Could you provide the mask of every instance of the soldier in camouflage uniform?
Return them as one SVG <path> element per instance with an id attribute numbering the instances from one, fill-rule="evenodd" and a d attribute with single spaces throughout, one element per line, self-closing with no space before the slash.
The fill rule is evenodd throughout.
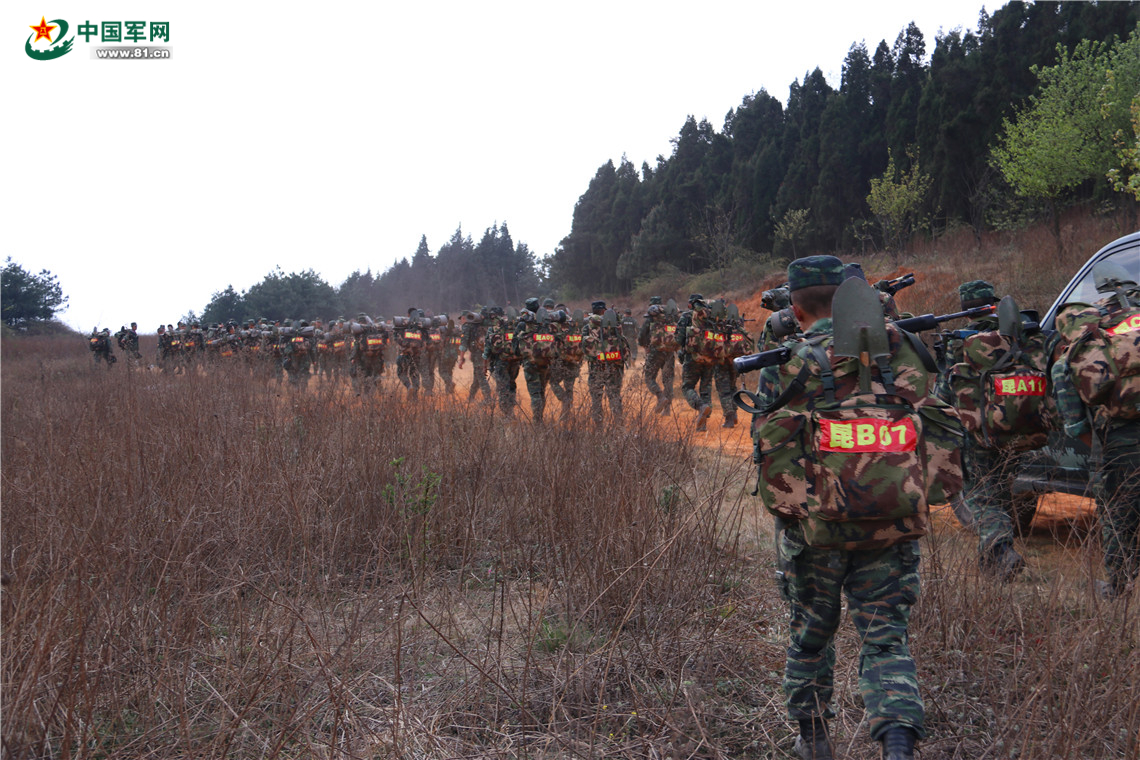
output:
<path id="1" fill-rule="evenodd" d="M 443 347 L 443 337 L 441 328 L 444 324 L 443 320 L 429 312 L 425 312 L 422 321 L 424 338 L 422 375 L 421 379 L 424 393 L 431 396 L 434 392 L 435 380 Z"/>
<path id="2" fill-rule="evenodd" d="M 448 395 L 454 394 L 455 387 L 453 373 L 460 354 L 460 348 L 463 338 L 459 329 L 452 318 L 442 315 L 444 322 L 440 330 L 442 344 L 438 364 L 438 370 L 440 378 Z"/>
<path id="3" fill-rule="evenodd" d="M 166 372 L 173 368 L 173 364 L 177 359 L 174 353 L 173 342 L 172 336 L 167 331 L 166 326 L 160 324 L 157 329 L 156 364 L 162 372 Z"/>
<path id="4" fill-rule="evenodd" d="M 959 498 L 970 513 L 973 527 L 979 536 L 978 553 L 979 566 L 1004 583 L 1012 580 L 1024 567 L 1024 560 L 1014 547 L 1012 480 L 1024 456 L 1001 449 L 983 450 L 967 435 L 962 453 L 966 484 Z M 996 315 L 979 318 L 962 330 L 954 332 L 944 344 L 947 370 L 964 358 L 964 336 L 979 332 L 997 331 L 998 323 Z M 998 303 L 993 286 L 984 280 L 974 280 L 959 285 L 961 310 Z M 934 392 L 942 401 L 953 404 L 955 400 L 949 381 L 949 370 L 939 376 Z"/>
<path id="5" fill-rule="evenodd" d="M 408 391 L 410 398 L 415 399 L 421 386 L 421 375 L 424 357 L 425 332 L 422 328 L 421 312 L 415 307 L 410 307 L 406 319 L 395 325 L 395 341 L 398 349 L 397 368 L 397 377 Z"/>
<path id="6" fill-rule="evenodd" d="M 377 390 L 384 372 L 385 364 L 385 351 L 389 343 L 389 334 L 384 323 L 377 323 L 365 313 L 360 313 L 355 321 L 347 326 L 345 337 L 352 339 L 350 351 L 350 374 L 354 388 L 358 393 Z"/>
<path id="7" fill-rule="evenodd" d="M 109 328 L 104 328 L 100 331 L 98 328 L 94 328 L 88 340 L 89 348 L 93 353 L 96 364 L 102 362 L 106 362 L 107 366 L 111 367 L 117 360 L 113 353 Z"/>
<path id="8" fill-rule="evenodd" d="M 591 314 L 587 319 L 582 332 L 583 350 L 587 359 L 588 371 L 588 389 L 591 399 L 591 412 L 594 422 L 599 425 L 604 421 L 603 396 L 608 399 L 609 409 L 614 422 L 619 424 L 623 415 L 621 392 L 628 347 L 619 324 L 605 325 L 606 303 L 600 300 L 592 303 Z"/>
<path id="9" fill-rule="evenodd" d="M 551 391 L 561 404 L 560 420 L 567 421 L 572 415 L 575 384 L 581 373 L 581 366 L 585 356 L 582 344 L 583 338 L 580 325 L 571 317 L 565 322 L 552 324 L 555 329 L 558 342 L 558 357 L 552 364 L 549 387 Z M 555 305 L 552 299 L 546 299 L 543 306 L 548 309 L 553 307 L 565 313 L 567 309 L 564 303 Z"/>
<path id="10" fill-rule="evenodd" d="M 715 362 L 709 358 L 701 355 L 694 349 L 693 332 L 704 329 L 709 313 L 709 308 L 701 294 L 691 294 L 688 302 L 691 309 L 681 316 L 677 325 L 677 336 L 682 349 L 681 360 L 682 366 L 681 381 L 682 393 L 687 403 L 698 412 L 696 423 L 696 430 L 703 431 L 707 429 L 707 421 L 712 412 L 711 403 L 712 390 L 715 379 Z"/>
<path id="11" fill-rule="evenodd" d="M 521 360 L 515 352 L 513 339 L 514 335 L 513 325 L 505 315 L 502 307 L 491 307 L 491 324 L 488 328 L 485 341 L 484 356 L 496 386 L 500 409 L 509 417 L 513 417 L 517 400 L 517 379 L 521 366 Z"/>
<path id="12" fill-rule="evenodd" d="M 912 760 L 914 741 L 924 735 L 924 709 L 918 686 L 915 665 L 907 644 L 910 610 L 920 593 L 918 540 L 904 540 L 874 549 L 843 549 L 808 545 L 802 520 L 777 513 L 777 548 L 781 593 L 791 605 L 791 636 L 783 684 L 789 716 L 800 725 L 795 752 L 804 759 L 833 757 L 825 723 L 832 717 L 834 639 L 842 614 L 842 597 L 846 591 L 849 614 L 860 634 L 859 686 L 872 738 L 883 743 L 884 757 L 894 760 Z M 832 256 L 813 256 L 794 260 L 788 268 L 792 306 L 799 324 L 808 326 L 802 340 L 787 341 L 794 355 L 789 365 L 763 368 L 757 392 L 759 407 L 766 408 L 794 383 L 797 363 L 801 368 L 813 355 L 813 344 L 826 350 L 832 341 L 831 299 L 844 278 L 842 262 Z M 921 359 L 896 330 L 890 336 L 890 366 L 897 379 L 909 378 L 905 386 L 896 380 L 896 393 L 919 405 L 930 391 Z M 809 410 L 824 397 L 818 375 L 787 397 L 785 409 Z M 761 462 L 773 443 L 757 437 L 754 459 Z"/>
<path id="13" fill-rule="evenodd" d="M 285 337 L 285 341 L 283 345 L 283 366 L 291 383 L 298 387 L 303 388 L 307 387 L 311 372 L 312 358 L 315 352 L 315 342 L 313 338 L 313 331 L 307 320 L 299 320 L 296 325 Z"/>
<path id="14" fill-rule="evenodd" d="M 532 420 L 537 423 L 543 423 L 547 387 L 549 383 L 552 362 L 558 358 L 553 350 L 556 346 L 555 335 L 545 321 L 540 321 L 537 313 L 540 307 L 538 298 L 527 298 L 514 331 L 514 349 L 516 354 L 523 357 L 522 369 L 531 403 Z"/>
<path id="15" fill-rule="evenodd" d="M 1134 394 L 1131 399 L 1134 409 L 1117 409 L 1108 404 L 1087 405 L 1083 399 L 1098 397 L 1087 376 L 1074 376 L 1072 345 L 1066 345 L 1051 370 L 1053 390 L 1066 435 L 1080 439 L 1090 446 L 1095 458 L 1100 449 L 1100 469 L 1091 473 L 1101 530 L 1101 542 L 1107 579 L 1096 583 L 1097 594 L 1110 600 L 1130 593 L 1140 570 L 1140 407 Z M 1135 282 L 1122 278 L 1117 284 L 1123 292 L 1097 301 L 1094 310 L 1082 309 L 1096 322 L 1116 336 L 1130 336 L 1140 332 L 1140 290 Z M 1074 337 L 1067 324 L 1079 318 L 1083 304 L 1070 304 L 1055 319 L 1059 332 L 1066 340 Z M 1140 344 L 1134 340 L 1130 348 L 1134 364 Z M 1111 289 L 1098 283 L 1098 290 L 1105 292 Z M 1134 374 L 1130 379 L 1134 393 L 1136 380 Z M 1113 355 L 1118 367 L 1122 357 Z M 1097 363 L 1111 367 L 1097 356 Z"/>
<path id="16" fill-rule="evenodd" d="M 674 392 L 675 365 L 676 349 L 680 347 L 676 337 L 676 315 L 667 314 L 659 296 L 653 296 L 638 336 L 637 342 L 647 351 L 643 369 L 643 376 L 646 387 L 657 401 L 656 410 L 660 413 L 666 413 L 670 410 Z M 657 378 L 660 373 L 660 386 Z"/>
<path id="17" fill-rule="evenodd" d="M 463 368 L 465 351 L 470 355 L 472 367 L 472 382 L 469 388 L 468 401 L 473 402 L 480 391 L 483 395 L 483 405 L 488 406 L 493 404 L 491 391 L 487 378 L 487 365 L 484 357 L 486 328 L 486 322 L 489 318 L 486 307 L 479 315 L 469 311 L 464 319 L 459 350 L 459 367 Z"/>
<path id="18" fill-rule="evenodd" d="M 786 338 L 799 332 L 798 325 L 791 325 L 791 331 L 788 336 L 781 336 L 787 329 L 779 326 L 781 317 L 786 316 L 790 322 L 794 322 L 794 316 L 784 310 L 790 310 L 790 297 L 786 285 L 763 292 L 761 306 L 772 313 L 766 321 L 758 345 L 759 351 L 766 351 L 779 347 Z"/>

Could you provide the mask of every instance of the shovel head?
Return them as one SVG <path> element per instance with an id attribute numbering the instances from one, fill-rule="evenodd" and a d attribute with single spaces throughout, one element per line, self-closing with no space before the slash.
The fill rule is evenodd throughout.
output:
<path id="1" fill-rule="evenodd" d="M 577 324 L 581 324 L 583 320 L 584 314 L 582 309 L 576 308 L 573 312 L 572 317 L 573 321 Z"/>
<path id="2" fill-rule="evenodd" d="M 726 307 L 723 299 L 716 299 L 710 306 L 710 317 L 717 320 L 722 319 L 726 316 Z"/>
<path id="3" fill-rule="evenodd" d="M 1020 336 L 1022 321 L 1021 311 L 1012 296 L 1006 295 L 1000 300 L 997 311 L 1000 335 L 1011 338 L 1016 338 Z"/>
<path id="4" fill-rule="evenodd" d="M 666 314 L 672 317 L 678 316 L 679 311 L 677 305 L 674 299 L 670 298 L 666 305 Z"/>
<path id="5" fill-rule="evenodd" d="M 843 282 L 836 291 L 832 301 L 833 333 L 832 353 L 837 357 L 856 357 L 859 361 L 859 385 L 862 392 L 866 393 L 871 391 L 871 364 L 883 356 L 889 358 L 889 343 L 883 310 L 877 291 L 860 278 L 852 277 Z"/>
<path id="6" fill-rule="evenodd" d="M 727 307 L 727 315 L 730 320 L 738 321 L 740 319 L 740 315 L 738 307 L 735 303 L 730 303 Z"/>
<path id="7" fill-rule="evenodd" d="M 540 306 L 536 313 L 536 321 L 541 324 L 546 324 L 548 317 L 548 313 L 545 307 Z"/>
<path id="8" fill-rule="evenodd" d="M 602 325 L 605 327 L 617 327 L 619 323 L 618 317 L 615 311 L 612 309 L 606 309 L 603 316 Z"/>

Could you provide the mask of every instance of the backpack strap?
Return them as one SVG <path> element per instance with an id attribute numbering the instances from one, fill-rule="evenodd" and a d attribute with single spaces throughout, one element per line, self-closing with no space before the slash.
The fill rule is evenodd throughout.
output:
<path id="1" fill-rule="evenodd" d="M 899 331 L 905 337 L 919 357 L 924 367 L 928 373 L 935 374 L 939 374 L 939 366 L 922 340 L 914 333 L 900 329 Z"/>
<path id="2" fill-rule="evenodd" d="M 807 341 L 810 353 L 820 366 L 820 374 L 826 401 L 830 404 L 835 402 L 835 378 L 826 351 L 821 344 L 824 335 L 811 338 Z"/>

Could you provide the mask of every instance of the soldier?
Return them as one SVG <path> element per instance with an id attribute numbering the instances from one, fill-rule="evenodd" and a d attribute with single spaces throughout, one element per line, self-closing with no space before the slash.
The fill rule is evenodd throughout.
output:
<path id="1" fill-rule="evenodd" d="M 766 351 L 776 348 L 787 339 L 799 333 L 800 329 L 790 307 L 790 298 L 786 284 L 778 288 L 767 290 L 762 293 L 762 307 L 772 312 L 766 321 L 759 343 L 760 351 Z"/>
<path id="2" fill-rule="evenodd" d="M 575 384 L 580 375 L 585 355 L 582 342 L 583 338 L 580 321 L 568 315 L 566 321 L 553 324 L 558 342 L 558 357 L 553 363 L 550 376 L 550 389 L 561 404 L 560 420 L 564 422 L 569 420 L 573 410 Z M 567 313 L 567 306 L 561 303 L 554 305 L 552 298 L 545 301 L 563 314 Z"/>
<path id="3" fill-rule="evenodd" d="M 676 351 L 681 347 L 677 337 L 677 327 L 678 313 L 671 299 L 668 308 L 662 305 L 660 296 L 652 296 L 637 341 L 647 351 L 642 373 L 645 385 L 657 401 L 656 411 L 663 413 L 670 411 L 674 394 L 675 362 Z M 660 386 L 657 378 L 660 373 Z"/>
<path id="4" fill-rule="evenodd" d="M 889 760 L 912 760 L 915 740 L 924 735 L 924 710 L 907 636 L 910 609 L 919 593 L 917 522 L 878 520 L 865 525 L 889 523 L 887 527 L 860 537 L 864 523 L 816 521 L 797 495 L 806 470 L 769 472 L 760 489 L 766 505 L 777 518 L 777 549 L 781 592 L 791 607 L 791 632 L 784 677 L 784 689 L 789 716 L 800 725 L 794 751 L 804 759 L 833 757 L 826 726 L 832 715 L 834 638 L 842 613 L 842 596 L 846 590 L 848 612 L 860 633 L 859 687 L 873 740 L 883 743 L 883 756 Z M 844 279 L 842 262 L 832 256 L 813 256 L 792 261 L 788 270 L 792 307 L 799 324 L 808 326 L 802 341 L 792 340 L 785 344 L 794 352 L 789 364 L 762 369 L 757 396 L 759 408 L 781 405 L 756 428 L 754 460 L 773 466 L 777 458 L 773 438 L 793 413 L 809 414 L 826 400 L 833 408 L 835 397 L 844 398 L 853 385 L 849 358 L 845 375 L 838 374 L 840 364 L 828 355 L 832 342 L 831 300 Z M 917 353 L 896 329 L 883 337 L 889 369 L 876 364 L 878 382 L 916 408 L 928 398 L 930 380 Z M 884 490 L 884 502 L 913 497 L 899 487 Z M 851 544 L 822 540 L 816 531 L 839 531 Z M 785 461 L 785 467 L 803 467 L 802 455 Z M 824 369 L 836 369 L 830 385 L 822 381 Z M 847 446 L 836 429 L 836 446 Z M 851 545 L 874 548 L 844 548 Z"/>
<path id="5" fill-rule="evenodd" d="M 459 349 L 459 366 L 461 370 L 465 362 L 464 353 L 470 353 L 472 368 L 472 379 L 468 394 L 468 402 L 473 402 L 480 391 L 483 393 L 483 402 L 485 406 L 493 404 L 490 387 L 487 378 L 487 365 L 484 355 L 488 315 L 485 307 L 480 313 L 467 312 L 464 318 Z"/>
<path id="6" fill-rule="evenodd" d="M 441 316 L 443 323 L 440 332 L 442 342 L 438 368 L 439 374 L 448 395 L 453 395 L 455 390 L 454 378 L 453 373 L 460 354 L 460 346 L 463 339 L 459 328 L 447 314 Z"/>
<path id="7" fill-rule="evenodd" d="M 137 322 L 131 322 L 130 328 L 122 327 L 120 331 L 116 336 L 118 340 L 120 347 L 128 357 L 128 368 L 133 368 L 142 357 L 139 351 L 139 339 L 137 331 Z"/>
<path id="8" fill-rule="evenodd" d="M 365 390 L 376 390 L 384 371 L 384 354 L 389 342 L 388 332 L 384 324 L 375 322 L 366 314 L 362 312 L 347 328 L 346 337 L 351 336 L 350 359 L 351 364 L 350 371 L 354 388 L 358 394 Z"/>
<path id="9" fill-rule="evenodd" d="M 1014 547 L 1012 479 L 1023 456 L 1005 449 L 983 449 L 967 435 L 962 451 L 965 486 L 959 498 L 971 516 L 971 524 L 979 536 L 978 559 L 980 568 L 1002 582 L 1012 581 L 1024 568 L 1024 560 Z M 953 331 L 943 343 L 947 371 L 940 374 L 935 390 L 939 399 L 952 404 L 956 402 L 949 380 L 949 368 L 963 360 L 964 337 L 975 333 L 995 331 L 999 328 L 996 315 L 979 318 L 962 330 Z M 982 280 L 974 280 L 959 285 L 961 310 L 998 303 L 992 284 Z"/>
<path id="10" fill-rule="evenodd" d="M 291 383 L 299 388 L 305 388 L 311 375 L 312 358 L 315 352 L 314 330 L 306 320 L 300 320 L 295 327 L 285 334 L 285 339 L 283 347 L 283 366 Z"/>
<path id="11" fill-rule="evenodd" d="M 493 306 L 489 310 L 491 323 L 488 327 L 485 342 L 484 357 L 487 362 L 490 373 L 495 382 L 500 408 L 507 417 L 513 417 L 517 399 L 517 379 L 521 366 L 521 358 L 515 353 L 513 324 L 506 316 L 502 307 Z"/>
<path id="12" fill-rule="evenodd" d="M 398 353 L 397 364 L 397 377 L 408 391 L 410 398 L 416 399 L 421 383 L 421 373 L 424 351 L 425 333 L 423 329 L 419 310 L 415 307 L 410 307 L 406 318 L 397 322 L 394 329 Z"/>
<path id="13" fill-rule="evenodd" d="M 104 328 L 100 331 L 96 326 L 93 330 L 89 338 L 89 349 L 93 352 L 96 365 L 102 361 L 106 362 L 109 369 L 117 360 L 113 353 L 109 328 Z"/>
<path id="14" fill-rule="evenodd" d="M 622 332 L 627 344 L 630 348 L 630 363 L 636 362 L 638 354 L 638 327 L 636 321 L 633 317 L 631 308 L 626 308 L 621 319 Z"/>
<path id="15" fill-rule="evenodd" d="M 1140 379 L 1140 291 L 1133 276 L 1107 262 L 1094 268 L 1093 275 L 1097 292 L 1111 294 L 1092 305 L 1068 304 L 1058 315 L 1055 323 L 1065 345 L 1051 372 L 1057 407 L 1066 435 L 1084 441 L 1101 460 L 1094 495 L 1101 524 L 1101 541 L 1107 580 L 1094 584 L 1099 597 L 1110 600 L 1131 593 L 1140 568 Z M 1115 368 L 1116 374 L 1104 372 L 1105 367 Z"/>
<path id="16" fill-rule="evenodd" d="M 544 308 L 540 307 L 538 298 L 527 298 L 514 332 L 514 347 L 517 354 L 523 358 L 522 369 L 531 403 L 532 420 L 537 423 L 543 423 L 547 387 L 549 383 L 552 362 L 558 359 L 556 336 L 547 323 L 548 314 Z"/>
<path id="17" fill-rule="evenodd" d="M 160 324 L 157 329 L 156 363 L 161 371 L 165 372 L 169 371 L 172 367 L 173 362 L 177 361 L 173 344 L 173 338 L 164 325 Z"/>
<path id="18" fill-rule="evenodd" d="M 682 393 L 687 403 L 697 412 L 696 431 L 707 430 L 707 421 L 711 414 L 711 397 L 715 371 L 715 358 L 706 354 L 701 347 L 705 345 L 701 334 L 711 331 L 709 308 L 701 294 L 691 294 L 688 301 L 690 309 L 681 316 L 677 325 L 678 341 L 682 347 Z"/>
<path id="19" fill-rule="evenodd" d="M 604 300 L 592 302 L 591 313 L 583 329 L 583 349 L 588 364 L 588 388 L 591 398 L 591 411 L 594 422 L 600 425 L 603 421 L 603 395 L 607 398 L 611 415 L 615 423 L 620 423 L 623 413 L 621 394 L 625 362 L 630 352 L 616 313 L 607 309 Z"/>
<path id="20" fill-rule="evenodd" d="M 443 337 L 441 329 L 445 321 L 429 312 L 421 312 L 421 321 L 424 337 L 424 344 L 422 353 L 423 363 L 421 378 L 423 389 L 426 395 L 432 395 L 434 391 L 435 376 L 439 367 L 443 345 Z"/>
<path id="21" fill-rule="evenodd" d="M 744 321 L 734 303 L 717 310 L 724 314 L 717 322 L 717 326 L 724 335 L 724 349 L 715 366 L 714 379 L 724 418 L 722 428 L 734 428 L 737 421 L 737 411 L 733 399 L 737 386 L 737 375 L 733 361 L 737 357 L 752 354 L 755 349 L 755 343 L 744 327 Z"/>

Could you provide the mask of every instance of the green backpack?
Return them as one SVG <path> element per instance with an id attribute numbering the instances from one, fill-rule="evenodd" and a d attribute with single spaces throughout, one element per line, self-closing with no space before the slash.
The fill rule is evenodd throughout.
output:
<path id="1" fill-rule="evenodd" d="M 963 434 L 954 409 L 927 394 L 932 364 L 903 332 L 885 323 L 876 293 L 862 281 L 852 277 L 836 292 L 834 324 L 841 326 L 832 343 L 826 335 L 811 339 L 797 347 L 782 373 L 793 379 L 770 408 L 758 412 L 767 415 L 754 431 L 755 455 L 759 468 L 757 492 L 767 509 L 778 516 L 800 520 L 808 545 L 840 549 L 877 549 L 920 537 L 928 530 L 929 504 L 945 502 L 962 487 L 960 450 Z"/>
<path id="2" fill-rule="evenodd" d="M 950 387 L 964 427 L 981 449 L 1008 448 L 1019 451 L 1039 448 L 1046 443 L 1048 431 L 1054 427 L 1055 407 L 1048 387 L 1049 341 L 1041 332 L 1026 334 L 1016 303 L 1007 294 L 998 306 L 999 329 L 979 332 L 966 338 L 963 343 L 963 360 L 951 367 L 949 374 Z"/>

